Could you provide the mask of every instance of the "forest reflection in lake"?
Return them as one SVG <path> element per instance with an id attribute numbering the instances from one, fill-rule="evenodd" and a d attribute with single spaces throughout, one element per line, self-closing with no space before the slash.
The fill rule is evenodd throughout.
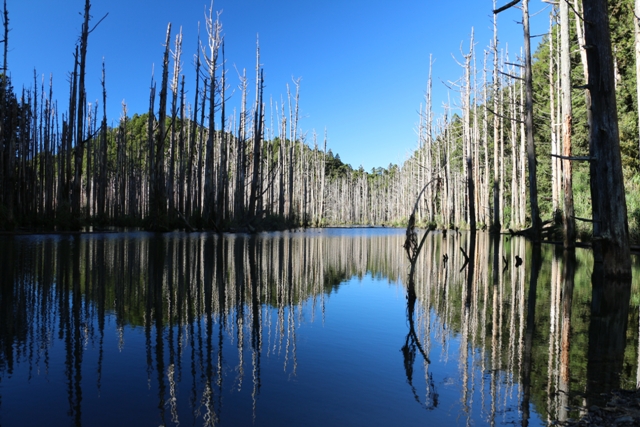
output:
<path id="1" fill-rule="evenodd" d="M 551 420 L 580 416 L 578 411 L 566 409 L 597 402 L 600 392 L 612 387 L 634 388 L 640 379 L 638 364 L 638 287 L 634 280 L 630 296 L 622 283 L 617 295 L 604 294 L 589 250 L 577 250 L 574 257 L 548 245 L 536 250 L 521 238 L 491 240 L 488 234 L 433 233 L 427 238 L 413 278 L 414 297 L 407 298 L 408 263 L 403 250 L 404 229 L 337 229 L 263 234 L 256 236 L 189 233 L 0 237 L 0 425 L 230 425 L 500 425 L 505 424 L 544 425 Z M 639 278 L 635 259 L 634 278 Z"/>

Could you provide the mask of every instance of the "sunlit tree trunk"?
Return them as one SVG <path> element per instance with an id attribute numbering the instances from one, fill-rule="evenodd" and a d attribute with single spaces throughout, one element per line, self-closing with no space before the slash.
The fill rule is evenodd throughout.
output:
<path id="1" fill-rule="evenodd" d="M 635 0 L 634 7 L 634 36 L 635 58 L 636 80 L 637 106 L 637 110 L 640 111 L 640 78 L 637 77 L 640 76 L 640 0 Z M 640 133 L 640 114 L 638 114 L 638 129 Z M 640 137 L 639 139 L 639 145 L 640 143 Z M 640 151 L 640 144 L 639 149 Z"/>
<path id="2" fill-rule="evenodd" d="M 182 33 L 182 27 L 176 36 L 174 52 L 172 54 L 174 63 L 172 80 L 170 89 L 172 94 L 171 107 L 171 129 L 169 165 L 169 175 L 167 183 L 168 206 L 170 219 L 174 217 L 175 209 L 175 179 L 177 134 L 176 130 L 177 124 L 178 109 L 177 100 L 179 92 L 179 77 L 181 69 Z"/>
<path id="3" fill-rule="evenodd" d="M 591 161 L 590 167 L 592 207 L 593 215 L 594 254 L 595 262 L 603 262 L 605 277 L 631 278 L 631 268 L 626 203 L 622 170 L 615 89 L 615 79 L 612 54 L 607 0 L 583 0 L 585 27 L 585 37 L 589 75 L 588 88 L 590 99 L 588 114 L 590 118 L 589 141 Z"/>
<path id="4" fill-rule="evenodd" d="M 499 146 L 498 148 L 499 141 L 500 123 L 497 115 L 498 107 L 499 86 L 498 51 L 497 20 L 497 13 L 493 14 L 493 43 L 492 47 L 493 53 L 493 91 L 492 95 L 493 99 L 493 185 L 493 213 L 491 229 L 495 233 L 499 233 L 501 229 L 500 217 L 500 208 L 499 177 Z M 494 11 L 496 8 L 496 0 L 493 3 Z"/>
<path id="5" fill-rule="evenodd" d="M 261 170 L 261 155 L 263 130 L 262 126 L 263 120 L 263 105 L 262 101 L 263 89 L 263 71 L 260 67 L 259 56 L 259 48 L 257 48 L 256 61 L 256 97 L 254 113 L 253 148 L 253 158 L 252 177 L 248 212 L 250 217 L 253 218 L 258 214 L 262 207 L 257 203 L 260 196 Z"/>
<path id="6" fill-rule="evenodd" d="M 470 51 L 465 57 L 465 84 L 463 106 L 464 104 L 464 133 L 465 155 L 464 170 L 466 182 L 466 203 L 468 207 L 468 218 L 470 230 L 475 233 L 476 229 L 475 186 L 473 176 L 473 157 L 471 125 L 471 61 L 473 54 L 473 47 L 474 39 L 472 30 L 470 46 Z"/>
<path id="7" fill-rule="evenodd" d="M 560 3 L 560 21 L 561 53 L 560 57 L 561 65 L 561 85 L 562 107 L 562 138 L 563 156 L 567 157 L 571 157 L 572 153 L 572 124 L 573 120 L 572 103 L 572 96 L 571 92 L 572 88 L 571 67 L 569 6 L 565 0 Z M 575 247 L 576 232 L 575 227 L 573 195 L 572 178 L 572 165 L 570 160 L 565 158 L 562 163 L 563 185 L 563 240 L 565 249 L 570 249 Z"/>

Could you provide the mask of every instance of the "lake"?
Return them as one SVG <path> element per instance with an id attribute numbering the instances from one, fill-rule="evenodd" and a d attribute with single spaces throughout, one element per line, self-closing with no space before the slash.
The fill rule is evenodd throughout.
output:
<path id="1" fill-rule="evenodd" d="M 638 343 L 639 269 L 636 258 L 629 305 L 597 310 L 592 251 L 577 248 L 574 261 L 552 245 L 544 245 L 537 251 L 523 238 L 435 232 L 429 234 L 410 279 L 402 229 L 362 228 L 237 235 L 179 232 L 163 234 L 140 232 L 72 235 L 1 236 L 0 245 L 0 426 L 176 426 L 180 425 L 253 426 L 524 425 L 537 426 L 581 416 L 578 407 L 598 402 L 602 391 L 614 387 L 635 388 L 640 379 Z"/>

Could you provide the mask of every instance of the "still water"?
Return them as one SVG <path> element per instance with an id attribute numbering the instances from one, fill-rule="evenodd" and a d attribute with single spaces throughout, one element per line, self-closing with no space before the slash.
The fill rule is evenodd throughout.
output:
<path id="1" fill-rule="evenodd" d="M 611 387 L 635 388 L 638 381 L 638 285 L 632 283 L 631 300 L 614 318 L 592 315 L 592 252 L 578 249 L 571 269 L 554 247 L 544 246 L 538 255 L 523 238 L 492 240 L 486 235 L 430 233 L 420 256 L 412 283 L 416 298 L 407 298 L 408 264 L 403 247 L 404 229 L 329 229 L 297 232 L 221 236 L 205 233 L 142 233 L 0 237 L 0 426 L 125 426 L 232 425 L 279 426 L 546 425 L 552 420 L 580 417 L 577 408 L 596 401 L 600 392 Z M 634 260 L 634 278 L 640 277 Z"/>

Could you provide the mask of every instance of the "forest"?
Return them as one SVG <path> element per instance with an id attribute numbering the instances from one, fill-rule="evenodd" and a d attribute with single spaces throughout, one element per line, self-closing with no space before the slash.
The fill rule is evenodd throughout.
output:
<path id="1" fill-rule="evenodd" d="M 71 66 L 68 108 L 63 110 L 52 96 L 52 84 L 35 78 L 31 88 L 13 88 L 8 67 L 10 11 L 3 5 L 3 66 L 0 81 L 0 230 L 80 230 L 88 227 L 129 226 L 161 231 L 175 229 L 227 231 L 249 231 L 335 225 L 405 225 L 418 194 L 426 188 L 416 211 L 416 224 L 429 228 L 487 230 L 494 232 L 530 232 L 552 241 L 590 241 L 600 220 L 592 217 L 591 167 L 594 163 L 589 141 L 589 70 L 583 1 L 562 1 L 549 7 L 549 31 L 532 54 L 527 47 L 515 53 L 498 44 L 500 6 L 493 2 L 494 36 L 489 46 L 479 51 L 472 35 L 460 62 L 462 77 L 450 84 L 455 101 L 436 116 L 432 103 L 430 69 L 423 103 L 420 107 L 418 135 L 415 151 L 402 164 L 364 171 L 345 164 L 327 148 L 327 136 L 314 133 L 309 139 L 299 126 L 299 81 L 295 81 L 279 103 L 263 99 L 264 71 L 260 65 L 260 48 L 256 45 L 256 66 L 252 76 L 242 75 L 240 112 L 228 110 L 223 28 L 219 16 L 212 9 L 205 22 L 206 32 L 196 51 L 196 80 L 187 84 L 181 70 L 182 34 L 167 26 L 160 81 L 151 80 L 148 111 L 131 113 L 124 103 L 117 126 L 109 126 L 106 113 L 107 84 L 104 63 L 102 70 L 103 103 L 88 103 L 85 88 L 87 43 L 91 28 L 101 23 L 91 19 L 91 0 L 85 1 L 82 28 Z M 631 241 L 640 241 L 640 175 L 636 41 L 638 37 L 633 0 L 613 0 L 608 3 L 621 162 Z M 527 2 L 522 1 L 523 23 L 528 21 Z M 526 24 L 524 41 L 530 40 Z"/>

